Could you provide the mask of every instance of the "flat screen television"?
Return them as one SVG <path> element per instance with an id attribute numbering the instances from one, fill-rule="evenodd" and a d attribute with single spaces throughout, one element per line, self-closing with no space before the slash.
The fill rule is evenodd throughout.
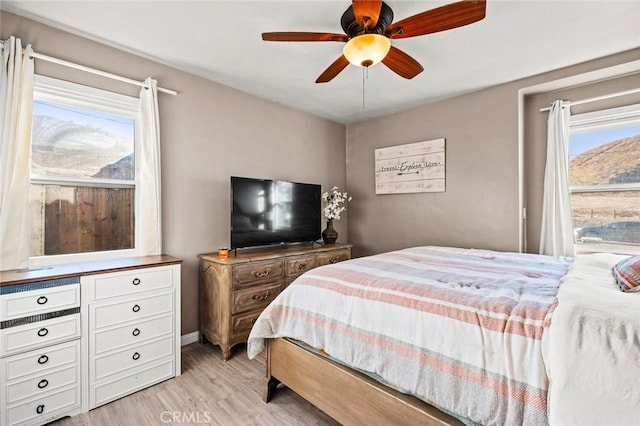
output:
<path id="1" fill-rule="evenodd" d="M 230 233 L 231 249 L 291 243 L 310 242 L 318 240 L 321 236 L 321 185 L 315 184 L 269 180 L 232 176 L 230 180 L 231 198 L 231 222 Z"/>

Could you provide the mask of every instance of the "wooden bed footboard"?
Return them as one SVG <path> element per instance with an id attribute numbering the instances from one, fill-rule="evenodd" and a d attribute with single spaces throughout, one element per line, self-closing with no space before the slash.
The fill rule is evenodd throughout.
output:
<path id="1" fill-rule="evenodd" d="M 460 421 L 446 414 L 434 407 L 414 397 L 406 395 L 385 386 L 364 374 L 341 365 L 319 354 L 310 351 L 288 340 L 280 338 L 267 340 L 266 376 L 264 380 L 263 398 L 265 402 L 269 401 L 278 383 L 282 383 L 334 419 L 342 424 L 418 425 L 442 426 L 463 425 Z"/>

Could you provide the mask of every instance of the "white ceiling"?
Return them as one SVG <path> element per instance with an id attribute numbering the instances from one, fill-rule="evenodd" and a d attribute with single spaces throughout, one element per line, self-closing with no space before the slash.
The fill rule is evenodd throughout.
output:
<path id="1" fill-rule="evenodd" d="M 423 104 L 627 50 L 640 46 L 640 0 L 534 0 L 488 0 L 486 18 L 468 26 L 436 34 L 393 41 L 393 45 L 412 55 L 426 70 L 410 81 L 401 78 L 381 64 L 371 67 L 364 85 L 365 104 L 363 109 L 363 75 L 361 67 L 349 66 L 330 83 L 316 84 L 315 80 L 341 53 L 343 43 L 278 43 L 261 41 L 261 32 L 284 31 L 342 32 L 339 18 L 350 4 L 350 0 L 245 1 L 22 1 L 2 0 L 2 9 L 93 39 L 264 98 L 342 123 L 351 123 L 396 112 Z M 420 1 L 386 0 L 395 13 L 394 21 L 453 1 Z"/>

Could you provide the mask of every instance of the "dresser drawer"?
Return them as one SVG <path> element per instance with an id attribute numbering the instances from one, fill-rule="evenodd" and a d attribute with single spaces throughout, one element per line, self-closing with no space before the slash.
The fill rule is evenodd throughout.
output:
<path id="1" fill-rule="evenodd" d="M 243 314 L 233 316 L 231 322 L 232 320 L 232 336 L 248 335 L 255 322 L 262 311 L 258 310 Z"/>
<path id="2" fill-rule="evenodd" d="M 8 382 L 6 389 L 7 406 L 28 398 L 45 396 L 45 394 L 52 393 L 56 390 L 67 386 L 79 383 L 79 364 L 76 363 L 58 370 L 42 374 L 31 378 L 13 382 Z"/>
<path id="3" fill-rule="evenodd" d="M 317 256 L 318 266 L 322 266 L 324 265 L 337 263 L 343 261 L 350 259 L 350 249 L 343 249 L 341 250 L 337 250 L 325 253 L 319 253 Z"/>
<path id="4" fill-rule="evenodd" d="M 80 314 L 73 314 L 65 316 L 0 330 L 0 334 L 2 341 L 1 355 L 34 349 L 80 336 Z"/>
<path id="5" fill-rule="evenodd" d="M 249 264 L 239 265 L 233 266 L 233 282 L 234 288 L 240 288 L 250 286 L 257 282 L 262 281 L 272 280 L 284 277 L 284 264 L 283 260 L 269 260 L 265 261 L 252 262 Z"/>
<path id="6" fill-rule="evenodd" d="M 91 409 L 107 403 L 119 398 L 167 379 L 174 376 L 174 366 L 173 359 L 167 360 L 160 364 L 143 369 L 119 379 L 112 381 L 91 385 L 90 389 L 89 408 Z"/>
<path id="7" fill-rule="evenodd" d="M 0 312 L 2 321 L 31 316 L 43 313 L 57 311 L 76 307 L 80 306 L 80 283 L 42 289 L 7 294 L 0 296 Z"/>
<path id="8" fill-rule="evenodd" d="M 40 398 L 20 404 L 8 407 L 7 412 L 7 420 L 8 425 L 13 425 L 26 423 L 33 424 L 43 424 L 52 421 L 63 412 L 67 412 L 75 406 L 80 407 L 80 394 L 78 386 L 73 386 L 53 393 L 50 393 Z"/>
<path id="9" fill-rule="evenodd" d="M 291 257 L 286 260 L 286 276 L 293 276 L 298 275 L 307 271 L 315 267 L 316 265 L 316 255 L 306 255 L 302 256 Z"/>
<path id="10" fill-rule="evenodd" d="M 139 321 L 115 328 L 95 332 L 91 338 L 92 342 L 91 355 L 99 354 L 122 347 L 158 337 L 167 334 L 173 334 L 173 316 L 169 314 L 162 317 L 144 321 Z"/>
<path id="11" fill-rule="evenodd" d="M 116 373 L 141 367 L 155 360 L 173 355 L 174 351 L 175 341 L 172 335 L 162 339 L 130 347 L 108 355 L 94 357 L 91 367 L 91 380 L 100 380 Z"/>
<path id="12" fill-rule="evenodd" d="M 163 289 L 172 287 L 172 272 L 170 268 L 146 268 L 133 271 L 117 272 L 98 276 L 93 279 L 93 284 L 94 300 L 100 300 L 120 296 L 128 296 L 132 294 L 153 290 Z"/>
<path id="13" fill-rule="evenodd" d="M 90 306 L 90 324 L 91 328 L 100 328 L 132 321 L 136 321 L 153 316 L 163 314 L 168 314 L 173 312 L 173 293 L 167 293 L 158 295 L 141 297 L 123 302 L 112 303 L 108 304 L 95 304 Z"/>
<path id="14" fill-rule="evenodd" d="M 51 370 L 57 369 L 66 365 L 78 363 L 80 358 L 80 340 L 73 341 L 51 346 L 23 354 L 16 355 L 1 359 L 5 373 L 5 377 L 7 381 L 15 381 L 32 375 L 43 374 Z"/>
<path id="15" fill-rule="evenodd" d="M 233 294 L 233 313 L 238 313 L 266 306 L 269 303 L 279 294 L 282 288 L 282 283 L 279 282 L 274 284 L 267 284 L 236 291 Z"/>

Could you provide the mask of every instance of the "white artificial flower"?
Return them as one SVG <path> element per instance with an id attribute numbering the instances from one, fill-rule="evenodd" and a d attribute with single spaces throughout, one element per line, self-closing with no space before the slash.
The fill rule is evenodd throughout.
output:
<path id="1" fill-rule="evenodd" d="M 334 186 L 330 192 L 326 192 L 322 194 L 322 198 L 326 205 L 323 210 L 325 217 L 330 220 L 334 219 L 339 221 L 341 212 L 346 210 L 344 203 L 352 200 L 352 197 L 348 196 L 347 192 L 342 193 L 337 186 Z"/>

